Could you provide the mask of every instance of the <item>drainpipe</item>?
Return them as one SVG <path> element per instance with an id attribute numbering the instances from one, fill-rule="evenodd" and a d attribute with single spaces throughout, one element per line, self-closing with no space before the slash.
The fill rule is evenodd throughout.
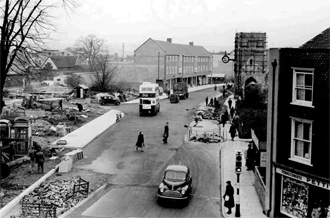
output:
<path id="1" fill-rule="evenodd" d="M 271 146 L 270 153 L 270 181 L 269 188 L 270 186 L 269 203 L 269 208 L 267 212 L 267 216 L 269 217 L 271 210 L 272 212 L 272 207 L 273 201 L 272 203 L 273 195 L 273 179 L 274 181 L 273 174 L 273 158 L 274 140 L 274 121 L 275 99 L 275 78 L 277 63 L 276 59 L 273 59 L 275 60 L 271 63 L 272 65 L 273 70 L 272 85 L 272 100 L 271 105 L 272 103 L 271 118 L 271 139 L 270 148 Z"/>

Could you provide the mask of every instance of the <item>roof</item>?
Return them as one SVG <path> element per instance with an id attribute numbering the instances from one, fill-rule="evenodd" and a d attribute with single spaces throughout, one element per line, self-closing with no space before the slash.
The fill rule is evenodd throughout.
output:
<path id="1" fill-rule="evenodd" d="M 166 54 L 173 55 L 195 56 L 212 56 L 203 46 L 179 44 L 167 42 L 167 41 L 154 40 L 150 38 L 147 41 L 151 40 L 161 48 Z M 144 43 L 141 45 L 142 46 Z"/>
<path id="2" fill-rule="evenodd" d="M 153 40 L 156 44 L 160 46 L 167 54 L 179 55 L 190 56 L 211 56 L 211 54 L 202 46 L 190 45 L 178 44 L 167 42 L 168 41 Z"/>
<path id="3" fill-rule="evenodd" d="M 183 165 L 169 165 L 166 169 L 166 171 L 170 170 L 175 171 L 181 171 L 187 173 L 188 171 L 188 167 Z"/>
<path id="4" fill-rule="evenodd" d="M 89 87 L 83 84 L 80 84 L 76 86 L 75 89 L 79 87 L 83 89 L 89 89 Z"/>
<path id="5" fill-rule="evenodd" d="M 50 57 L 49 57 L 53 62 L 56 66 L 58 68 L 71 68 L 75 66 L 76 66 L 76 62 L 78 58 L 78 56 L 52 56 Z"/>
<path id="6" fill-rule="evenodd" d="M 300 48 L 309 49 L 316 49 L 314 48 L 323 49 L 330 49 L 330 27 L 329 27 L 321 33 L 316 36 L 302 45 Z"/>

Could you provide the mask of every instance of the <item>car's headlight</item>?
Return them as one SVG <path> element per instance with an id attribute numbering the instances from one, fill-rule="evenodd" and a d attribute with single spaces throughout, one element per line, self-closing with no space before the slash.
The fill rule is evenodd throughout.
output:
<path id="1" fill-rule="evenodd" d="M 187 184 L 186 186 L 182 187 L 181 190 L 181 194 L 185 194 L 186 190 L 187 192 L 188 186 Z"/>
<path id="2" fill-rule="evenodd" d="M 164 191 L 166 187 L 162 182 L 159 186 L 159 189 L 161 193 L 164 192 Z"/>

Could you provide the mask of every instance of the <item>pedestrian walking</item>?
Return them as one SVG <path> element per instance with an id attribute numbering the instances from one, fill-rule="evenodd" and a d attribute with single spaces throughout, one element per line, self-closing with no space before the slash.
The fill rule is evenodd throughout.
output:
<path id="1" fill-rule="evenodd" d="M 230 128 L 229 132 L 231 135 L 232 140 L 233 142 L 236 134 L 236 129 L 233 124 L 232 122 Z"/>
<path id="2" fill-rule="evenodd" d="M 228 101 L 229 108 L 231 108 L 232 104 L 232 101 L 230 97 Z"/>
<path id="3" fill-rule="evenodd" d="M 41 149 L 36 153 L 35 160 L 36 158 L 36 162 L 38 166 L 38 172 L 39 174 L 41 170 L 41 173 L 44 173 L 44 163 L 45 159 L 44 154 Z"/>
<path id="4" fill-rule="evenodd" d="M 36 151 L 35 152 L 34 146 L 31 146 L 29 150 L 28 151 L 30 166 L 29 173 L 32 173 L 34 166 L 35 159 L 35 155 Z"/>
<path id="5" fill-rule="evenodd" d="M 217 86 L 215 84 L 214 88 L 215 92 L 217 90 Z"/>
<path id="6" fill-rule="evenodd" d="M 231 186 L 231 181 L 228 181 L 226 182 L 227 184 L 224 196 L 223 197 L 225 201 L 224 204 L 224 206 L 228 208 L 227 214 L 231 214 L 232 213 L 232 209 L 234 206 L 234 189 L 232 185 Z"/>
<path id="7" fill-rule="evenodd" d="M 59 101 L 59 109 L 63 109 L 63 105 L 62 100 L 61 98 Z"/>
<path id="8" fill-rule="evenodd" d="M 205 100 L 206 106 L 208 105 L 208 95 Z"/>
<path id="9" fill-rule="evenodd" d="M 231 119 L 233 119 L 235 111 L 234 107 L 230 107 L 230 111 Z"/>
<path id="10" fill-rule="evenodd" d="M 222 113 L 221 117 L 221 121 L 220 119 L 222 126 L 223 127 L 225 127 L 226 121 L 227 123 L 227 118 L 225 114 L 223 113 Z"/>
<path id="11" fill-rule="evenodd" d="M 255 151 L 253 147 L 253 141 L 250 141 L 248 145 L 248 148 L 246 154 L 247 154 L 246 157 L 246 162 L 247 170 L 250 171 L 248 170 L 252 170 L 254 169 L 255 161 Z"/>
<path id="12" fill-rule="evenodd" d="M 168 124 L 170 123 L 166 122 L 166 124 L 164 128 L 163 141 L 165 144 L 168 143 L 167 140 L 169 136 L 169 128 Z"/>
<path id="13" fill-rule="evenodd" d="M 142 130 L 140 133 L 139 131 L 138 139 L 136 143 L 136 149 L 137 151 L 140 147 L 142 153 L 143 151 L 144 153 L 143 149 L 144 145 L 145 147 L 144 140 L 144 136 Z"/>
<path id="14" fill-rule="evenodd" d="M 209 106 L 213 106 L 213 98 L 211 96 Z"/>

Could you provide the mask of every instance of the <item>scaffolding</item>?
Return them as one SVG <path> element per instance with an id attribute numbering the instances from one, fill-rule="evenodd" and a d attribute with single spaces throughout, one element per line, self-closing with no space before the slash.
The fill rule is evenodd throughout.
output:
<path id="1" fill-rule="evenodd" d="M 243 88 L 246 84 L 242 83 L 246 81 L 243 79 L 256 74 L 264 74 L 265 76 L 267 65 L 267 40 L 266 33 L 260 33 L 254 32 L 246 33 L 240 32 L 236 33 L 235 40 L 235 64 L 234 68 L 235 78 L 235 93 L 242 97 L 243 97 Z"/>

